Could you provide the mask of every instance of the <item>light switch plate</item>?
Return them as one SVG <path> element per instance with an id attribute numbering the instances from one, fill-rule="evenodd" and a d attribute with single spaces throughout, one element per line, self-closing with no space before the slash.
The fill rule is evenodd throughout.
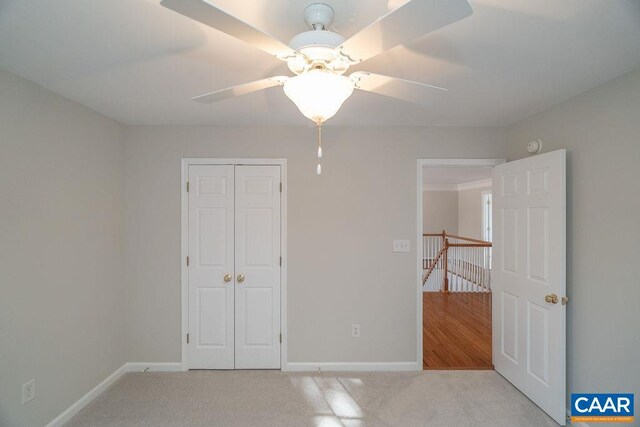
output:
<path id="1" fill-rule="evenodd" d="M 394 239 L 393 242 L 393 252 L 403 253 L 407 253 L 410 252 L 410 240 L 404 240 Z"/>

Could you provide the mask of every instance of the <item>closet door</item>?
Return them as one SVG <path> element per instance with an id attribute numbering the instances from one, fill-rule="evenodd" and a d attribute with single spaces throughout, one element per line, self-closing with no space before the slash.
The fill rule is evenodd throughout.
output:
<path id="1" fill-rule="evenodd" d="M 188 216 L 189 246 L 188 290 L 189 296 L 189 334 L 188 355 L 189 369 L 234 369 L 234 165 L 190 165 L 189 170 Z"/>
<path id="2" fill-rule="evenodd" d="M 235 369 L 259 369 L 280 368 L 280 252 L 281 240 L 280 223 L 281 219 L 280 188 L 281 176 L 280 166 L 244 166 L 240 165 L 235 167 L 235 235 L 236 239 L 235 266 Z"/>

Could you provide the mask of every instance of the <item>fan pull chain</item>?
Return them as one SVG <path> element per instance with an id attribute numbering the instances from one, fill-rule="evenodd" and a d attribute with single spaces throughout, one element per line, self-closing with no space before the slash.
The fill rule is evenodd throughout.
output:
<path id="1" fill-rule="evenodd" d="M 317 153 L 318 159 L 322 158 L 322 124 L 320 121 L 317 126 L 318 126 L 318 148 Z M 317 169 L 317 175 L 321 175 L 322 172 L 322 168 L 319 160 L 318 162 Z"/>

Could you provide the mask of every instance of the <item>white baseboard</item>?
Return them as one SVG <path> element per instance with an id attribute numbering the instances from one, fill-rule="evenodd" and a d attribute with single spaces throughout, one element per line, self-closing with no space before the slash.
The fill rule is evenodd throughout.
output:
<path id="1" fill-rule="evenodd" d="M 127 372 L 178 372 L 183 371 L 183 366 L 181 362 L 158 362 L 154 363 L 142 362 L 130 362 L 126 364 L 127 368 Z"/>
<path id="2" fill-rule="evenodd" d="M 46 427 L 56 427 L 61 426 L 82 410 L 86 406 L 120 378 L 123 374 L 127 372 L 127 364 L 125 364 L 119 368 L 68 408 L 50 422 Z"/>
<path id="3" fill-rule="evenodd" d="M 289 362 L 281 369 L 286 372 L 317 372 L 318 370 L 331 372 L 334 371 L 371 372 L 418 371 L 422 369 L 422 365 L 415 362 Z"/>
<path id="4" fill-rule="evenodd" d="M 61 426 L 68 421 L 102 393 L 110 386 L 114 383 L 127 372 L 174 372 L 183 370 L 181 362 L 174 363 L 166 362 L 155 363 L 135 362 L 128 362 L 119 368 L 81 398 L 64 411 L 49 423 L 46 427 L 56 427 Z"/>

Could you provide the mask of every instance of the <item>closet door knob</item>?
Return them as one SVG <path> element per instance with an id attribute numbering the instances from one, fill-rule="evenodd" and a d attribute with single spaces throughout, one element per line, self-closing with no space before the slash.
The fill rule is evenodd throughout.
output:
<path id="1" fill-rule="evenodd" d="M 237 282 L 241 283 L 244 282 L 245 278 L 246 277 L 242 274 L 239 274 L 237 278 Z"/>
<path id="2" fill-rule="evenodd" d="M 230 274 L 226 274 L 224 277 L 224 282 L 230 282 L 232 279 L 232 275 Z"/>

